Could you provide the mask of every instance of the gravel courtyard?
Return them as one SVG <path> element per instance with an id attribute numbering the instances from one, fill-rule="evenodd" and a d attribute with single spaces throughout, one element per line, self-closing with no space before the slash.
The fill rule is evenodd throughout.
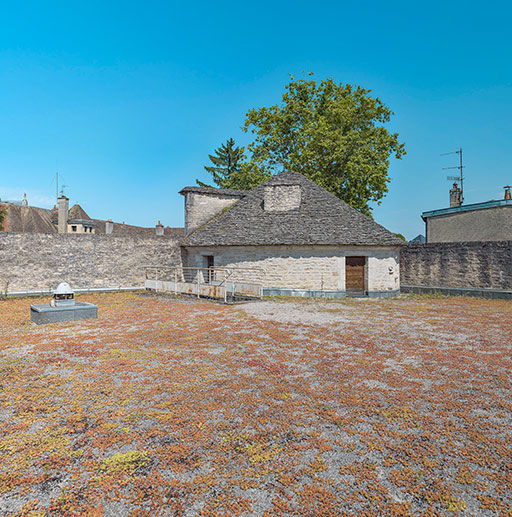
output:
<path id="1" fill-rule="evenodd" d="M 143 293 L 81 295 L 79 299 L 99 306 L 99 319 L 37 326 L 29 321 L 30 299 L 0 300 L 0 515 L 55 515 L 122 516 L 193 515 L 209 516 L 266 515 L 340 516 L 351 515 L 512 515 L 512 302 L 463 298 L 401 297 L 397 299 L 321 301 L 275 299 L 229 306 L 201 300 L 164 298 Z"/>

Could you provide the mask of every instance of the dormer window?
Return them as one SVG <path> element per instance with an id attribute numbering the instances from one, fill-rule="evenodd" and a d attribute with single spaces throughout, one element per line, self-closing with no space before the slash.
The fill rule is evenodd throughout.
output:
<path id="1" fill-rule="evenodd" d="M 273 185 L 271 186 L 266 186 L 264 196 L 264 211 L 283 212 L 300 208 L 301 200 L 301 185 Z"/>

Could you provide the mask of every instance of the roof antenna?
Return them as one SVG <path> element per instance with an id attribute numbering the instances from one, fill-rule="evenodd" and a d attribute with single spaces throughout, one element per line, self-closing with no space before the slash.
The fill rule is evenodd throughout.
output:
<path id="1" fill-rule="evenodd" d="M 465 201 L 464 200 L 463 193 L 463 168 L 466 168 L 463 166 L 462 149 L 463 148 L 459 148 L 459 150 L 452 152 L 444 153 L 439 156 L 443 156 L 453 154 L 459 154 L 460 158 L 460 165 L 451 167 L 446 167 L 442 170 L 453 169 L 460 169 L 460 176 L 447 176 L 447 180 L 460 181 L 461 187 L 461 202 Z"/>

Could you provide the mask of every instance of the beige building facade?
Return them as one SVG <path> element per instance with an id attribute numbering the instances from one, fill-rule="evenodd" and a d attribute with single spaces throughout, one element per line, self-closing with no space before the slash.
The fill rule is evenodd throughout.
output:
<path id="1" fill-rule="evenodd" d="M 250 248 L 244 246 L 206 247 L 196 247 L 187 249 L 187 265 L 203 269 L 212 263 L 214 267 L 235 269 L 235 278 L 239 269 L 239 277 L 244 269 L 249 269 L 249 273 L 243 273 L 243 278 L 248 281 L 262 282 L 265 294 L 297 294 L 322 291 L 329 294 L 344 296 L 347 290 L 347 262 L 352 257 L 361 258 L 363 263 L 361 291 L 370 296 L 376 296 L 388 294 L 397 294 L 399 290 L 399 250 L 393 247 L 335 246 L 262 246 Z"/>

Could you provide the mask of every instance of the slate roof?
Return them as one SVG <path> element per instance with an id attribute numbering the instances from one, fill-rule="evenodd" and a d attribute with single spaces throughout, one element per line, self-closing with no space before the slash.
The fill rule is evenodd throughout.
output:
<path id="1" fill-rule="evenodd" d="M 227 210 L 214 217 L 207 223 L 187 236 L 182 243 L 183 246 L 248 246 L 271 245 L 354 245 L 377 246 L 402 246 L 406 243 L 368 217 L 302 175 L 291 172 L 283 172 L 272 177 L 250 191 Z M 277 185 L 301 185 L 301 203 L 299 208 L 283 212 L 275 211 L 265 211 L 263 207 L 265 187 Z"/>

